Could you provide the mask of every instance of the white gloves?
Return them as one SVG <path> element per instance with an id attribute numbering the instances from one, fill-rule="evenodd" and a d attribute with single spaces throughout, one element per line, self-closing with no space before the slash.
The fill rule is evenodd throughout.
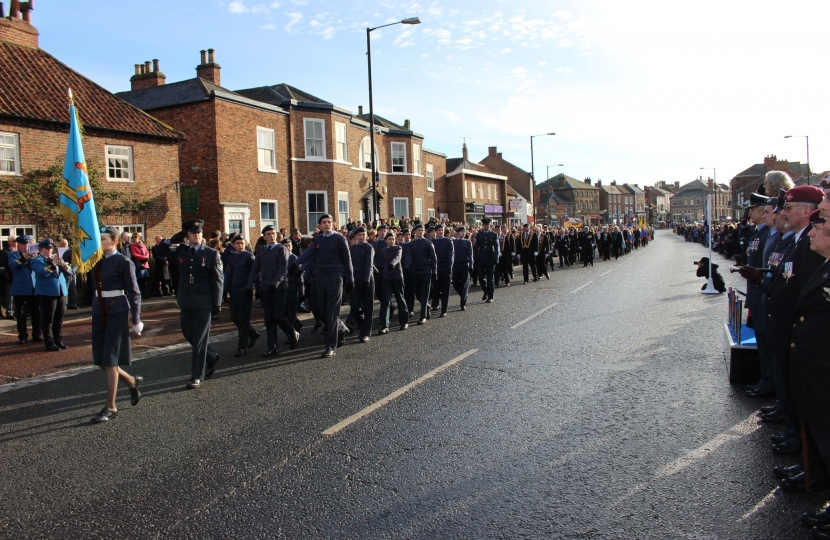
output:
<path id="1" fill-rule="evenodd" d="M 131 329 L 137 336 L 141 336 L 141 334 L 144 328 L 144 323 L 139 321 L 138 325 L 131 325 Z"/>

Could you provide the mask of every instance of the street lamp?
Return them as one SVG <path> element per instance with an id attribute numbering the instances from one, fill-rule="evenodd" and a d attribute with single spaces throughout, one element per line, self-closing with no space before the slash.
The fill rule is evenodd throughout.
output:
<path id="1" fill-rule="evenodd" d="M 559 164 L 555 165 L 550 165 L 546 166 L 547 173 L 546 171 L 547 179 L 550 179 L 549 170 L 551 166 L 556 167 L 562 167 L 565 165 L 563 164 Z"/>
<path id="2" fill-rule="evenodd" d="M 379 211 L 379 202 L 377 196 L 377 184 L 378 180 L 377 165 L 375 159 L 375 140 L 374 142 L 375 129 L 373 107 L 372 74 L 371 51 L 371 43 L 370 32 L 381 28 L 399 24 L 411 25 L 420 24 L 421 20 L 417 17 L 411 17 L 400 21 L 387 24 L 372 28 L 367 28 L 366 32 L 367 36 L 368 79 L 369 86 L 370 130 L 370 153 L 371 159 L 372 189 L 372 215 L 369 221 L 370 223 L 377 218 Z"/>
<path id="3" fill-rule="evenodd" d="M 808 168 L 807 177 L 807 185 L 810 185 L 810 181 L 811 171 L 809 163 L 810 163 L 809 158 L 809 136 L 806 135 L 802 136 L 796 136 L 788 135 L 783 138 L 802 137 L 806 138 L 807 161 L 807 170 Z"/>
<path id="4" fill-rule="evenodd" d="M 713 172 L 713 193 L 714 191 L 714 186 L 716 186 L 716 168 L 712 167 L 711 169 Z M 706 167 L 702 167 L 699 169 L 703 170 L 707 170 L 711 168 Z M 709 209 L 711 213 L 713 209 Z"/>
<path id="5" fill-rule="evenodd" d="M 534 211 L 534 220 L 535 218 L 535 202 L 533 199 L 533 195 L 535 188 L 536 179 L 535 176 L 535 172 L 533 156 L 533 140 L 535 137 L 546 136 L 553 136 L 557 134 L 553 132 L 548 133 L 530 136 L 531 158 L 531 166 L 532 170 L 531 173 L 533 184 L 530 191 L 531 197 L 531 206 Z"/>

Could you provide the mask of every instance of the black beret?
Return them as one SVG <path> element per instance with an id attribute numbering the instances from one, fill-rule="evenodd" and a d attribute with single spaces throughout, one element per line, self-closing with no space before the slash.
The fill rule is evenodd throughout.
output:
<path id="1" fill-rule="evenodd" d="M 291 240 L 287 238 L 283 238 L 280 243 L 283 244 L 290 244 L 291 242 Z"/>
<path id="2" fill-rule="evenodd" d="M 272 225 L 268 225 L 262 228 L 261 234 L 263 234 L 264 235 L 267 231 L 276 230 L 274 226 Z"/>
<path id="3" fill-rule="evenodd" d="M 412 230 L 413 232 L 418 229 L 424 229 L 424 228 L 423 224 L 419 223 L 413 227 L 412 226 Z"/>
<path id="4" fill-rule="evenodd" d="M 232 244 L 239 240 L 244 240 L 244 236 L 243 238 L 242 236 L 237 234 L 232 237 L 230 241 L 231 243 Z"/>
<path id="5" fill-rule="evenodd" d="M 491 223 L 491 219 L 486 217 L 481 219 L 481 223 L 485 225 L 489 225 Z"/>
<path id="6" fill-rule="evenodd" d="M 368 232 L 367 231 L 365 227 L 361 226 L 354 229 L 352 230 L 353 234 L 364 233 Z"/>
<path id="7" fill-rule="evenodd" d="M 385 229 L 389 227 L 385 224 L 379 224 L 377 228 L 377 230 Z"/>
<path id="8" fill-rule="evenodd" d="M 455 232 L 462 232 L 466 231 L 466 228 L 464 226 L 460 226 L 455 229 Z"/>
<path id="9" fill-rule="evenodd" d="M 394 238 L 395 236 L 395 234 L 391 232 L 389 232 L 385 235 L 384 239 L 390 238 L 390 237 Z"/>
<path id="10" fill-rule="evenodd" d="M 426 233 L 433 232 L 436 230 L 436 227 L 434 226 L 430 226 L 426 228 Z"/>
<path id="11" fill-rule="evenodd" d="M 404 229 L 401 229 L 400 234 L 406 234 L 411 232 L 410 229 L 406 228 L 402 228 Z"/>
<path id="12" fill-rule="evenodd" d="M 327 214 L 324 214 L 320 216 L 318 220 L 318 226 L 322 221 L 324 219 L 333 219 L 331 215 Z"/>

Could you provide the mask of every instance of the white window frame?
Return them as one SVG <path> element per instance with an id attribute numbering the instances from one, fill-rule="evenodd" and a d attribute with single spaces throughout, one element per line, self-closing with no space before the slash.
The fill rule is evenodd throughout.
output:
<path id="1" fill-rule="evenodd" d="M 308 230 L 308 234 L 311 235 L 317 226 L 317 218 L 313 218 L 313 222 L 310 218 L 311 214 L 320 215 L 328 213 L 328 199 L 327 201 L 328 192 L 324 190 L 306 190 L 306 209 Z M 323 194 L 323 210 L 312 212 L 309 207 L 309 195 L 313 195 Z"/>
<path id="2" fill-rule="evenodd" d="M 407 173 L 406 152 L 406 144 L 402 142 L 396 142 L 392 141 L 390 145 L 391 153 L 391 173 Z M 395 165 L 396 155 L 402 153 L 402 165 Z M 402 167 L 402 170 L 396 170 L 396 167 Z M 401 155 L 397 155 L 397 159 L 401 159 Z"/>
<path id="3" fill-rule="evenodd" d="M 135 181 L 133 161 L 134 161 L 133 150 L 133 146 L 115 145 L 105 145 L 105 159 L 106 177 L 109 182 L 117 182 L 134 183 Z M 122 178 L 112 177 L 110 175 L 109 159 L 110 157 L 109 153 L 110 149 L 117 149 L 119 150 L 128 149 L 128 157 L 126 158 L 128 162 L 127 173 L 130 177 L 126 179 Z M 125 159 L 122 157 L 114 156 L 114 159 Z"/>
<path id="4" fill-rule="evenodd" d="M 0 132 L 0 137 L 11 137 L 13 141 L 11 145 L 5 143 L 0 143 L 0 148 L 12 148 L 13 154 L 12 155 L 14 171 L 6 171 L 0 170 L 0 175 L 11 176 L 21 176 L 21 166 L 19 144 L 19 135 L 16 133 L 4 132 Z"/>
<path id="5" fill-rule="evenodd" d="M 483 183 L 479 182 L 478 193 L 478 197 L 480 200 L 484 200 L 484 192 Z"/>
<path id="6" fill-rule="evenodd" d="M 423 198 L 414 198 L 414 217 L 418 217 L 420 220 L 424 220 L 423 207 Z"/>
<path id="7" fill-rule="evenodd" d="M 349 192 L 339 191 L 337 193 L 337 226 L 339 227 L 343 226 L 347 224 L 350 211 L 349 196 Z M 345 206 L 346 210 L 345 213 L 340 211 L 340 203 L 345 201 Z"/>
<path id="8" fill-rule="evenodd" d="M 427 190 L 433 192 L 435 191 L 434 176 L 434 169 L 433 164 L 426 164 L 426 184 Z M 466 195 L 466 181 L 465 183 L 465 197 Z"/>
<path id="9" fill-rule="evenodd" d="M 335 122 L 335 135 L 336 145 L 335 147 L 336 151 L 335 160 L 346 162 L 348 161 L 348 137 L 346 124 L 341 122 Z"/>
<path id="10" fill-rule="evenodd" d="M 310 160 L 325 160 L 327 155 L 326 150 L 326 141 L 325 120 L 316 118 L 304 118 L 304 141 L 305 159 Z M 309 138 L 309 125 L 320 124 L 321 139 Z M 321 142 L 320 156 L 315 153 L 309 153 L 309 141 Z"/>
<path id="11" fill-rule="evenodd" d="M 493 187 L 493 198 L 495 201 L 499 201 L 498 191 L 498 187 L 499 186 L 495 185 Z"/>
<path id="12" fill-rule="evenodd" d="M 412 146 L 413 164 L 413 174 L 421 176 L 421 146 L 413 144 Z"/>
<path id="13" fill-rule="evenodd" d="M 0 228 L 0 244 L 5 248 L 8 244 L 8 237 L 11 236 L 17 237 L 25 234 L 36 240 L 37 238 L 36 233 L 37 229 L 35 225 L 2 225 Z"/>
<path id="14" fill-rule="evenodd" d="M 123 233 L 127 233 L 130 235 L 135 232 L 140 233 L 142 237 L 142 241 L 146 243 L 147 238 L 146 237 L 143 224 L 134 224 L 120 224 L 115 226 Z"/>
<path id="15" fill-rule="evenodd" d="M 359 158 L 360 160 L 358 169 L 371 170 L 371 156 L 366 150 L 371 143 L 371 138 L 367 136 L 361 140 L 360 149 L 360 154 Z M 375 160 L 376 170 L 380 171 L 380 164 L 377 144 L 374 145 L 375 155 Z"/>
<path id="16" fill-rule="evenodd" d="M 468 189 L 467 182 L 465 179 L 464 184 L 464 197 L 465 199 L 468 198 Z"/>
<path id="17" fill-rule="evenodd" d="M 487 184 L 487 200 L 492 200 L 492 186 L 491 184 Z"/>
<path id="18" fill-rule="evenodd" d="M 392 207 L 394 216 L 399 219 L 403 217 L 407 217 L 411 220 L 413 217 L 409 212 L 409 197 L 393 197 L 393 205 Z M 397 201 L 404 201 L 405 203 L 406 213 L 397 213 Z"/>
<path id="19" fill-rule="evenodd" d="M 431 208 L 428 208 L 427 211 L 427 218 L 428 220 L 431 219 L 435 217 L 435 209 Z"/>
<path id="20" fill-rule="evenodd" d="M 257 159 L 258 171 L 262 172 L 277 173 L 276 162 L 276 149 L 275 130 L 273 129 L 258 126 L 256 127 L 257 143 Z M 271 148 L 261 145 L 261 139 L 270 142 Z M 263 152 L 270 152 L 270 159 L 263 159 Z M 271 162 L 262 164 L 267 161 Z"/>
<path id="21" fill-rule="evenodd" d="M 273 225 L 275 229 L 279 230 L 279 204 L 277 200 L 261 199 L 259 201 L 260 230 L 268 225 Z M 262 212 L 262 204 L 274 204 L 274 218 L 264 218 Z"/>
<path id="22" fill-rule="evenodd" d="M 477 198 L 477 194 L 476 183 L 473 181 L 471 181 L 471 197 L 472 199 L 476 199 Z"/>

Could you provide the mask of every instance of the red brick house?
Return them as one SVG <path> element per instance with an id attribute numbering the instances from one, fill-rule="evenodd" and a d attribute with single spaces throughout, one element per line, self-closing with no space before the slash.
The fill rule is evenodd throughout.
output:
<path id="1" fill-rule="evenodd" d="M 755 164 L 734 176 L 731 180 L 729 186 L 730 196 L 733 203 L 731 212 L 734 219 L 739 219 L 743 212 L 743 204 L 748 200 L 751 193 L 757 192 L 763 183 L 764 177 L 768 171 L 786 171 L 793 179 L 809 177 L 809 169 L 807 165 L 799 162 L 789 162 L 785 160 L 778 160 L 774 154 L 765 157 L 763 163 Z"/>
<path id="2" fill-rule="evenodd" d="M 84 130 L 84 150 L 88 166 L 100 166 L 106 189 L 120 192 L 126 198 L 149 197 L 149 208 L 141 215 L 101 215 L 101 222 L 119 226 L 129 232 L 143 232 L 145 236 L 168 236 L 181 227 L 180 201 L 178 191 L 178 146 L 184 137 L 182 133 L 130 105 L 67 66 L 38 46 L 38 32 L 30 23 L 30 3 L 22 3 L 23 18 L 16 12 L 0 20 L 0 176 L 16 178 L 33 171 L 44 170 L 64 159 L 68 137 L 69 121 L 67 88 L 71 88 Z M 51 233 L 47 224 L 40 229 L 23 213 L 3 203 L 0 207 L 0 233 L 4 238 L 11 234 L 28 233 L 38 238 Z"/>
<path id="3" fill-rule="evenodd" d="M 515 192 L 532 206 L 534 202 L 533 196 L 534 186 L 533 178 L 530 172 L 524 170 L 508 161 L 503 158 L 502 153 L 498 151 L 496 146 L 488 147 L 488 155 L 478 163 L 486 166 L 493 173 L 507 177 L 507 182 Z"/>
<path id="4" fill-rule="evenodd" d="M 485 217 L 491 218 L 493 224 L 508 224 L 508 200 L 507 177 L 493 173 L 487 166 L 469 161 L 467 145 L 463 144 L 461 158 L 451 158 L 446 160 L 446 181 L 441 192 L 441 209 L 445 208 L 450 220 L 456 222 L 463 222 L 473 226 Z"/>

